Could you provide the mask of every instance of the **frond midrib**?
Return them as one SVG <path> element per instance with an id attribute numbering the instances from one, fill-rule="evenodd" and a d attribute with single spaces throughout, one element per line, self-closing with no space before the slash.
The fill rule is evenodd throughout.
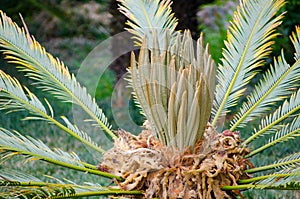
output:
<path id="1" fill-rule="evenodd" d="M 142 195 L 142 192 L 137 190 L 125 190 L 109 188 L 109 187 L 81 185 L 73 184 L 62 184 L 56 183 L 42 182 L 28 181 L 30 182 L 12 181 L 1 181 L 3 182 L 0 186 L 0 187 L 4 185 L 6 187 L 22 187 L 27 188 L 32 187 L 49 189 L 50 195 L 51 193 L 51 188 L 70 188 L 75 190 L 80 189 L 85 189 L 84 191 L 80 191 L 76 193 L 68 193 L 60 195 L 51 195 L 51 197 L 49 198 L 58 199 L 80 197 L 98 196 L 103 195 Z M 90 190 L 92 191 L 85 191 L 91 189 L 101 189 L 96 191 Z"/>
<path id="2" fill-rule="evenodd" d="M 238 126 L 258 105 L 273 91 L 278 85 L 290 72 L 296 65 L 300 63 L 300 59 L 298 59 L 284 74 L 267 92 L 267 93 L 258 100 L 248 111 L 244 113 L 242 117 L 236 122 L 235 123 L 230 129 L 232 131 L 234 131 Z"/>
<path id="3" fill-rule="evenodd" d="M 281 167 L 287 165 L 289 165 L 300 162 L 300 159 L 296 159 L 294 160 L 293 160 L 277 163 L 269 165 L 267 165 L 263 166 L 250 169 L 244 171 L 246 172 L 250 174 L 250 173 L 254 173 L 264 171 L 273 169 Z"/>
<path id="4" fill-rule="evenodd" d="M 290 116 L 290 115 L 294 113 L 300 109 L 300 105 L 298 105 L 298 106 L 288 112 L 274 121 L 268 125 L 251 136 L 245 140 L 242 144 L 244 146 L 262 134 L 268 130 L 273 126 L 279 123 Z"/>
<path id="5" fill-rule="evenodd" d="M 109 173 L 104 172 L 94 169 L 89 168 L 87 167 L 83 167 L 75 165 L 57 160 L 28 151 L 24 151 L 17 148 L 10 147 L 8 146 L 0 145 L 0 149 L 8 151 L 13 151 L 26 155 L 32 156 L 50 163 L 60 166 L 79 171 L 97 175 L 112 179 L 116 179 L 117 180 L 122 181 L 122 178 Z M 82 165 L 82 161 L 77 163 L 81 163 Z M 88 165 L 90 165 L 89 163 Z"/>
<path id="6" fill-rule="evenodd" d="M 249 158 L 253 156 L 274 145 L 285 140 L 292 135 L 298 132 L 300 132 L 300 128 L 299 128 L 295 130 L 275 140 L 269 143 L 264 145 L 257 149 L 252 151 L 248 154 L 244 157 L 246 158 Z"/>
<path id="7" fill-rule="evenodd" d="M 248 179 L 242 179 L 238 181 L 238 183 L 243 184 L 251 183 L 260 181 L 266 179 L 274 177 L 278 178 L 282 178 L 292 176 L 300 176 L 300 172 L 294 172 L 290 173 L 278 173 L 266 175 L 255 177 Z"/>
<path id="8" fill-rule="evenodd" d="M 140 191 L 136 190 L 104 190 L 102 191 L 94 191 L 84 192 L 76 193 L 71 195 L 65 196 L 54 196 L 50 198 L 54 199 L 58 199 L 73 198 L 88 197 L 92 196 L 109 195 L 118 195 L 116 196 L 125 195 L 142 195 L 144 194 Z"/>
<path id="9" fill-rule="evenodd" d="M 6 91 L 8 94 L 19 101 L 23 104 L 25 104 L 35 111 L 37 113 L 43 117 L 47 120 L 54 124 L 59 128 L 66 132 L 81 142 L 92 148 L 101 153 L 105 152 L 104 151 L 103 149 L 99 147 L 84 139 L 59 122 L 58 121 L 47 114 L 45 113 L 41 110 L 29 103 L 23 99 L 18 97 L 18 96 L 8 91 Z"/>
<path id="10" fill-rule="evenodd" d="M 224 186 L 220 189 L 225 190 L 231 191 L 229 190 L 237 190 L 254 189 L 263 189 L 280 190 L 299 190 L 299 188 L 295 187 L 291 187 L 287 186 L 289 187 L 283 186 L 285 187 L 276 186 L 272 186 L 256 184 L 243 184 L 245 185 L 240 185 Z"/>
<path id="11" fill-rule="evenodd" d="M 239 63 L 237 69 L 234 74 L 233 80 L 231 82 L 227 91 L 226 92 L 222 102 L 219 108 L 217 113 L 216 114 L 212 123 L 212 126 L 215 126 L 222 112 L 228 98 L 230 94 L 238 76 L 241 69 L 242 65 L 244 62 L 246 53 L 249 48 L 251 41 L 254 35 L 254 31 L 258 28 L 257 27 L 259 20 L 262 16 L 262 11 L 259 15 L 258 19 L 256 20 L 255 25 L 254 25 L 249 38 L 246 44 Z"/>

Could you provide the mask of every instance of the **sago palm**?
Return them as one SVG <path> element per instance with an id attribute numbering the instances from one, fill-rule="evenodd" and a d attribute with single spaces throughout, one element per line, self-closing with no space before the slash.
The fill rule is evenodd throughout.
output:
<path id="1" fill-rule="evenodd" d="M 110 150 L 106 151 L 96 144 L 90 136 L 64 116 L 57 118 L 50 102 L 45 98 L 42 102 L 27 88 L 21 85 L 18 80 L 0 71 L 1 109 L 9 111 L 27 111 L 31 114 L 26 120 L 44 120 L 77 139 L 96 151 L 104 153 L 99 165 L 92 165 L 81 160 L 76 154 L 49 148 L 41 141 L 14 131 L 0 129 L 0 149 L 4 160 L 14 155 L 23 155 L 32 159 L 49 163 L 101 177 L 112 179 L 115 185 L 106 186 L 89 182 L 83 185 L 67 180 L 57 179 L 57 182 L 44 182 L 31 175 L 6 169 L 0 171 L 2 191 L 0 197 L 5 198 L 65 198 L 108 195 L 136 198 L 233 198 L 243 197 L 239 190 L 262 189 L 300 190 L 300 152 L 296 152 L 267 165 L 255 165 L 251 163 L 252 157 L 280 143 L 299 137 L 300 125 L 300 91 L 298 86 L 300 67 L 300 28 L 296 27 L 290 38 L 295 48 L 295 62 L 291 65 L 285 61 L 284 54 L 274 59 L 272 66 L 265 72 L 250 92 L 247 86 L 251 80 L 256 77 L 271 51 L 272 40 L 277 36 L 276 28 L 281 22 L 283 14 L 278 13 L 286 2 L 282 0 L 242 0 L 235 13 L 228 31 L 228 36 L 221 61 L 215 72 L 215 65 L 209 53 L 209 47 L 203 45 L 203 34 L 197 41 L 193 41 L 188 30 L 181 32 L 174 31 L 177 23 L 170 8 L 171 0 L 120 0 L 120 11 L 128 17 L 129 32 L 133 34 L 135 43 L 141 47 L 138 57 L 132 53 L 128 80 L 133 90 L 133 95 L 146 118 L 143 131 L 137 136 L 123 130 L 113 132 L 105 116 L 94 100 L 67 69 L 62 62 L 52 56 L 31 36 L 25 30 L 20 28 L 1 11 L 0 32 L 0 42 L 6 59 L 13 63 L 33 81 L 34 85 L 62 101 L 80 106 L 89 116 L 92 124 L 101 127 L 105 133 L 113 139 L 114 145 Z M 261 146 L 252 145 L 252 141 L 264 135 L 270 135 L 268 142 Z M 247 139 L 242 136 L 250 130 L 246 127 L 248 123 L 258 124 Z M 234 115 L 231 110 L 239 110 Z"/>

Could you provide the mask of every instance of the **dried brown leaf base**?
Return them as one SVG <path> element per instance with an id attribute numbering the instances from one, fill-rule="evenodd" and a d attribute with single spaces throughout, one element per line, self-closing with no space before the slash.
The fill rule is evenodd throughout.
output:
<path id="1" fill-rule="evenodd" d="M 241 194 L 236 191 L 223 191 L 221 187 L 227 185 L 237 185 L 237 180 L 250 177 L 245 173 L 245 169 L 252 166 L 248 160 L 243 158 L 250 151 L 240 146 L 240 140 L 239 133 L 231 132 L 227 130 L 219 134 L 208 124 L 204 137 L 195 144 L 194 151 L 186 150 L 183 153 L 171 147 L 163 146 L 161 142 L 153 136 L 151 130 L 144 130 L 139 136 L 135 136 L 123 130 L 118 131 L 119 137 L 115 142 L 114 147 L 105 153 L 102 161 L 99 165 L 99 169 L 123 177 L 126 181 L 117 183 L 120 187 L 127 190 L 131 190 L 135 189 L 143 191 L 144 195 L 143 198 L 148 198 L 173 199 L 178 198 L 189 199 L 193 198 L 198 199 L 205 199 L 234 198 Z"/>

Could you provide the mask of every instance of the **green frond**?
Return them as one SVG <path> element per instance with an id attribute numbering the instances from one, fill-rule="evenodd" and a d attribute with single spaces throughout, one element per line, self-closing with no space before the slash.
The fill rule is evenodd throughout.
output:
<path id="1" fill-rule="evenodd" d="M 250 94 L 246 102 L 244 102 L 240 110 L 235 116 L 231 122 L 231 126 L 230 130 L 233 131 L 238 127 L 242 127 L 254 119 L 265 114 L 269 110 L 271 106 L 277 103 L 290 95 L 294 89 L 298 87 L 296 84 L 300 79 L 299 75 L 300 71 L 300 59 L 296 60 L 296 62 L 291 66 L 286 62 L 282 54 L 275 62 L 274 67 L 270 66 L 272 67 L 263 75 L 263 77 L 255 87 L 255 88 Z"/>
<path id="2" fill-rule="evenodd" d="M 41 141 L 28 136 L 28 137 L 23 136 L 16 132 L 13 133 L 9 131 L 4 129 L 0 129 L 0 149 L 1 153 L 7 153 L 3 158 L 9 157 L 11 155 L 19 155 L 17 154 L 25 155 L 29 157 L 33 157 L 35 159 L 41 160 L 57 165 L 80 171 L 102 176 L 109 178 L 114 178 L 119 180 L 123 180 L 119 177 L 97 170 L 96 166 L 91 165 L 87 163 L 82 162 L 79 158 L 74 152 L 70 153 L 65 152 L 59 149 L 51 149 Z"/>
<path id="3" fill-rule="evenodd" d="M 43 182 L 40 179 L 34 176 L 20 171 L 9 169 L 1 169 L 0 172 L 0 177 L 1 181 L 14 182 L 27 182 L 31 181 L 36 182 Z M 10 184 L 13 185 L 13 183 Z M 6 186 L 8 186 L 7 184 Z"/>
<path id="4" fill-rule="evenodd" d="M 175 18 L 171 8 L 172 1 L 168 0 L 117 0 L 121 3 L 119 7 L 120 12 L 126 16 L 130 20 L 126 22 L 130 28 L 126 29 L 135 36 L 133 37 L 137 45 L 141 46 L 144 36 L 148 37 L 149 41 L 148 45 L 152 45 L 153 41 L 152 42 L 153 36 L 153 31 L 156 31 L 158 35 L 158 39 L 160 44 L 166 43 L 165 42 L 164 36 L 168 31 L 172 36 L 173 39 L 177 33 L 174 32 L 177 25 L 177 19 Z M 160 47 L 164 47 L 163 45 Z"/>
<path id="5" fill-rule="evenodd" d="M 300 182 L 292 182 L 282 185 L 275 186 L 271 186 L 256 184 L 245 184 L 241 185 L 225 186 L 222 187 L 222 190 L 237 190 L 254 189 L 264 189 L 281 190 L 300 190 Z"/>
<path id="6" fill-rule="evenodd" d="M 271 114 L 262 119 L 258 129 L 254 129 L 256 131 L 241 144 L 245 145 L 249 143 L 260 136 L 269 131 L 269 130 L 276 129 L 276 127 L 279 127 L 280 123 L 286 119 L 286 118 L 290 117 L 300 109 L 300 89 L 299 89 L 291 95 L 289 99 L 290 100 L 285 100 L 283 104 L 276 110 Z"/>
<path id="7" fill-rule="evenodd" d="M 110 129 L 111 127 L 108 123 L 103 111 L 99 108 L 95 101 L 87 92 L 86 88 L 82 87 L 77 81 L 74 75 L 69 73 L 68 69 L 64 65 L 58 58 L 54 58 L 51 54 L 47 53 L 45 49 L 31 36 L 25 33 L 24 29 L 19 28 L 15 23 L 0 10 L 1 15 L 0 24 L 0 45 L 4 50 L 5 58 L 16 64 L 20 65 L 21 70 L 26 72 L 28 77 L 29 77 L 37 82 L 34 83 L 44 90 L 52 93 L 56 97 L 63 101 L 73 103 L 79 105 L 83 110 L 87 112 L 92 119 L 110 136 L 114 139 L 116 137 Z"/>
<path id="8" fill-rule="evenodd" d="M 274 43 L 271 41 L 277 34 L 273 32 L 280 23 L 282 16 L 273 17 L 284 4 L 284 0 L 273 1 L 275 0 L 242 0 L 235 14 L 229 30 L 225 44 L 226 47 L 223 52 L 222 64 L 219 66 L 217 75 L 218 83 L 216 87 L 216 95 L 213 108 L 213 120 L 212 125 L 215 126 L 220 118 L 224 116 L 229 111 L 228 109 L 236 105 L 239 97 L 244 93 L 246 84 L 250 81 L 255 74 L 255 69 L 263 64 L 262 59 L 269 55 L 271 51 L 270 46 Z"/>
<path id="9" fill-rule="evenodd" d="M 141 195 L 143 194 L 139 191 L 121 190 L 113 190 L 115 189 L 107 190 L 91 191 L 81 192 L 77 192 L 75 191 L 75 187 L 68 185 L 57 185 L 53 186 L 49 185 L 48 186 L 42 187 L 26 187 L 10 189 L 6 192 L 0 193 L 0 197 L 8 199 L 18 198 L 27 199 L 33 199 L 31 198 L 40 199 L 50 198 L 53 199 L 78 198 L 88 197 L 95 196 L 99 196 L 128 195 L 132 196 L 133 195 Z"/>
<path id="10" fill-rule="evenodd" d="M 65 181 L 53 178 L 58 183 L 50 182 L 43 182 L 37 178 L 31 175 L 22 173 L 18 171 L 4 170 L 0 170 L 0 186 L 3 190 L 0 193 L 0 197 L 9 198 L 39 198 L 65 198 L 86 197 L 90 196 L 111 195 L 116 195 L 120 194 L 125 195 L 141 195 L 141 192 L 137 191 L 128 191 L 101 186 L 100 184 L 87 183 L 83 185 L 79 185 L 73 182 L 69 181 L 65 182 Z"/>
<path id="11" fill-rule="evenodd" d="M 115 189 L 111 189 L 109 190 L 97 191 L 81 192 L 66 196 L 59 196 L 53 197 L 53 199 L 57 199 L 74 198 L 84 197 L 97 196 L 101 196 L 106 195 L 113 196 L 128 195 L 132 197 L 133 195 L 137 195 L 141 196 L 142 194 L 142 192 L 141 191 L 133 190 L 125 190 Z"/>
<path id="12" fill-rule="evenodd" d="M 260 147 L 256 149 L 251 151 L 250 153 L 245 156 L 247 158 L 259 153 L 266 149 L 275 145 L 279 143 L 287 141 L 296 137 L 296 136 L 300 136 L 300 116 L 298 116 L 290 123 L 286 125 L 285 125 L 272 136 L 268 141 L 269 142 Z"/>
<path id="13" fill-rule="evenodd" d="M 85 185 L 79 185 L 72 181 L 67 179 L 61 180 L 52 176 L 44 175 L 50 180 L 46 180 L 46 182 L 41 181 L 40 179 L 36 177 L 26 173 L 15 170 L 6 169 L 2 169 L 0 172 L 0 179 L 5 183 L 0 185 L 0 186 L 21 187 L 25 187 L 23 186 L 30 187 L 41 187 L 49 185 L 54 186 L 59 186 L 64 185 L 72 186 L 74 187 L 76 191 L 97 191 L 107 189 L 99 184 L 89 183 L 85 183 Z"/>
<path id="14" fill-rule="evenodd" d="M 0 94 L 1 98 L 0 99 L 0 110 L 8 110 L 8 112 L 12 112 L 21 111 L 27 110 L 28 111 L 35 116 L 37 116 L 34 118 L 38 119 L 43 120 L 42 114 L 43 115 L 48 115 L 46 109 L 39 99 L 32 93 L 30 92 L 28 88 L 24 87 L 24 90 L 23 90 L 22 86 L 17 79 L 11 77 L 2 71 L 0 69 L 0 89 L 1 87 Z M 27 96 L 25 92 L 25 90 L 24 92 L 25 89 L 27 93 Z"/>
<path id="15" fill-rule="evenodd" d="M 193 147 L 196 141 L 202 137 L 210 115 L 213 97 L 214 77 L 214 63 L 209 55 L 208 48 L 203 48 L 203 37 L 198 39 L 196 50 L 194 48 L 193 41 L 188 31 L 176 40 L 176 42 L 171 50 L 159 52 L 158 38 L 154 32 L 154 38 L 153 49 L 148 50 L 148 43 L 147 39 L 144 40 L 142 46 L 139 56 L 138 63 L 133 53 L 132 54 L 130 71 L 131 75 L 131 84 L 138 100 L 152 128 L 162 142 L 168 146 L 175 146 L 182 150 L 188 147 Z M 179 51 L 176 49 L 184 49 Z"/>
<path id="16" fill-rule="evenodd" d="M 251 169 L 246 170 L 247 173 L 252 173 L 259 172 L 267 170 L 280 168 L 283 169 L 295 168 L 300 166 L 300 152 L 293 154 L 279 160 L 274 162 L 273 164 L 262 166 Z"/>
<path id="17" fill-rule="evenodd" d="M 271 174 L 255 177 L 247 179 L 243 179 L 238 181 L 238 185 L 230 186 L 223 186 L 222 189 L 225 190 L 231 190 L 252 189 L 267 189 L 288 190 L 300 190 L 300 172 L 299 167 L 294 168 L 290 167 Z"/>
<path id="18" fill-rule="evenodd" d="M 264 186 L 280 186 L 290 183 L 299 183 L 300 181 L 300 172 L 299 167 L 295 168 L 290 168 L 281 170 L 271 174 L 259 176 L 247 179 L 242 179 L 237 182 L 240 184 L 244 184 L 253 183 Z"/>
<path id="19" fill-rule="evenodd" d="M 32 153 L 37 155 L 41 157 L 47 157 L 47 158 L 71 164 L 78 166 L 84 166 L 79 162 L 81 162 L 77 155 L 76 154 L 72 154 L 56 149 L 57 150 L 52 150 L 40 140 L 35 140 L 35 139 L 31 137 L 27 137 L 23 136 L 17 132 L 13 133 L 5 129 L 0 129 L 0 133 L 1 137 L 0 146 L 2 150 L 19 152 L 22 154 L 28 153 Z"/>
<path id="20" fill-rule="evenodd" d="M 291 66 L 285 61 L 283 53 L 277 60 L 274 60 L 274 67 L 271 66 L 270 70 L 265 73 L 263 77 L 249 96 L 246 102 L 244 102 L 239 112 L 236 114 L 231 123 L 231 131 L 234 131 L 237 127 L 241 127 L 256 117 L 256 118 L 264 114 L 269 109 L 270 105 L 273 105 L 278 102 L 290 95 L 293 90 L 297 87 L 297 83 L 300 78 L 298 74 L 300 73 L 300 42 L 299 44 L 300 36 L 300 28 L 296 28 L 296 33 L 292 33 L 291 40 L 294 46 L 296 51 L 295 56 L 295 63 Z"/>
<path id="21" fill-rule="evenodd" d="M 289 182 L 282 185 L 281 184 L 276 186 L 268 186 L 264 188 L 266 189 L 281 190 L 300 190 L 300 181 L 296 182 L 290 182 L 289 184 Z M 262 186 L 264 186 L 263 184 Z"/>
<path id="22" fill-rule="evenodd" d="M 25 110 L 29 111 L 32 115 L 25 118 L 26 119 L 44 120 L 54 124 L 78 140 L 90 147 L 101 153 L 105 151 L 97 145 L 86 133 L 79 130 L 76 126 L 72 125 L 66 117 L 62 117 L 67 126 L 63 125 L 54 118 L 54 114 L 51 106 L 49 102 L 45 100 L 49 110 L 51 114 L 49 115 L 46 109 L 41 102 L 29 89 L 25 87 L 23 88 L 17 79 L 11 77 L 7 74 L 0 70 L 0 89 L 1 87 L 0 94 L 0 110 L 6 110 L 9 112 L 23 111 Z"/>
<path id="23" fill-rule="evenodd" d="M 53 186 L 49 185 L 42 187 L 31 186 L 27 187 L 26 186 L 14 187 L 6 187 L 4 188 L 4 192 L 0 192 L 0 198 L 12 199 L 15 198 L 30 199 L 34 198 L 39 199 L 52 198 L 56 198 L 56 196 L 68 196 L 73 195 L 76 193 L 73 188 L 72 186 L 66 186 L 58 184 Z M 13 183 L 22 185 L 24 183 L 14 182 Z M 5 182 L 1 182 L 5 184 L 7 183 Z M 35 184 L 34 181 L 33 184 Z"/>
<path id="24" fill-rule="evenodd" d="M 67 130 L 65 131 L 70 134 L 75 138 L 81 142 L 92 148 L 101 153 L 105 152 L 105 150 L 103 149 L 95 142 L 93 140 L 87 133 L 81 130 L 75 125 L 70 122 L 65 116 L 61 116 L 61 117 L 67 126 L 67 129 L 63 128 L 63 130 Z"/>
<path id="25" fill-rule="evenodd" d="M 285 187 L 284 186 L 292 183 L 293 184 L 298 184 L 299 186 L 300 180 L 300 172 L 299 167 L 295 169 L 284 169 L 278 172 L 266 176 L 262 176 L 262 178 L 266 178 L 256 182 L 256 183 L 260 185 L 267 186 L 272 186 L 276 187 L 281 186 Z"/>

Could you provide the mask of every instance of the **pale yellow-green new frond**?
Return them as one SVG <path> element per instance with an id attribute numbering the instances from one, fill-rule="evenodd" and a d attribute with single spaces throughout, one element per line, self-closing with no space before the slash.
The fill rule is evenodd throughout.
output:
<path id="1" fill-rule="evenodd" d="M 214 89 L 214 64 L 208 51 L 208 47 L 204 48 L 203 39 L 202 35 L 197 42 L 196 49 L 194 49 L 194 44 L 190 34 L 187 30 L 182 36 L 178 37 L 175 44 L 167 51 L 159 51 L 160 47 L 155 32 L 153 39 L 153 49 L 148 50 L 148 42 L 145 38 L 137 61 L 132 53 L 131 66 L 129 70 L 131 75 L 130 82 L 137 99 L 150 123 L 153 130 L 164 144 L 168 146 L 178 147 L 181 150 L 194 146 L 195 142 L 202 137 L 210 116 Z"/>
<path id="2" fill-rule="evenodd" d="M 245 92 L 245 86 L 255 74 L 255 69 L 263 64 L 262 59 L 269 55 L 271 50 L 270 46 L 274 43 L 271 40 L 276 36 L 275 29 L 281 22 L 282 15 L 275 16 L 280 8 L 284 5 L 284 0 L 242 0 L 237 10 L 234 14 L 234 17 L 228 32 L 227 40 L 225 44 L 226 47 L 223 52 L 222 64 L 219 66 L 217 76 L 218 83 L 216 87 L 216 96 L 213 108 L 213 127 L 217 124 L 218 120 L 227 113 L 229 108 L 236 105 L 239 97 Z"/>
<path id="3" fill-rule="evenodd" d="M 1 87 L 0 94 L 0 110 L 5 110 L 8 112 L 13 112 L 26 110 L 30 112 L 31 115 L 26 117 L 25 119 L 29 120 L 44 120 L 51 123 L 55 125 L 67 133 L 83 143 L 101 153 L 105 151 L 100 147 L 84 132 L 80 130 L 74 125 L 65 117 L 62 117 L 66 125 L 64 125 L 55 119 L 53 110 L 49 102 L 45 99 L 46 104 L 47 104 L 51 114 L 49 115 L 45 107 L 40 101 L 28 88 L 24 87 L 24 90 L 18 80 L 11 77 L 2 71 L 0 69 L 0 89 Z"/>
<path id="4" fill-rule="evenodd" d="M 172 1 L 168 0 L 118 0 L 121 4 L 119 10 L 130 20 L 126 22 L 129 27 L 127 30 L 134 35 L 134 38 L 137 45 L 141 45 L 143 40 L 144 36 L 148 37 L 149 43 L 147 44 L 152 45 L 153 41 L 152 42 L 153 36 L 153 31 L 157 32 L 159 42 L 161 45 L 161 47 L 165 47 L 162 44 L 166 42 L 164 36 L 168 31 L 174 38 L 175 34 L 175 29 L 177 25 L 177 19 L 175 18 L 171 8 Z"/>
<path id="5" fill-rule="evenodd" d="M 79 105 L 83 110 L 87 112 L 92 119 L 110 136 L 114 139 L 116 137 L 110 129 L 112 127 L 108 124 L 107 119 L 102 111 L 98 106 L 95 101 L 87 92 L 86 88 L 82 87 L 77 81 L 74 75 L 70 74 L 68 70 L 61 61 L 51 55 L 31 36 L 25 33 L 24 29 L 19 28 L 15 23 L 0 10 L 1 17 L 0 20 L 0 46 L 4 49 L 3 51 L 7 58 L 11 62 L 20 65 L 21 69 L 26 72 L 28 76 L 32 79 L 43 89 L 52 93 L 56 97 L 66 102 L 70 102 Z"/>

